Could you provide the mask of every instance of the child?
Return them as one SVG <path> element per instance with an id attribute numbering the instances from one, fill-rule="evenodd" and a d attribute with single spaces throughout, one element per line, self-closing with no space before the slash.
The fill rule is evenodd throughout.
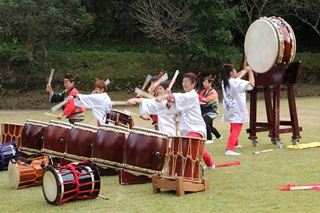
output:
<path id="1" fill-rule="evenodd" d="M 223 107 L 224 107 L 222 119 L 220 119 L 224 122 L 230 122 L 230 134 L 225 154 L 228 156 L 241 155 L 241 153 L 234 152 L 234 148 L 241 148 L 242 146 L 238 144 L 238 139 L 244 122 L 248 122 L 249 120 L 248 112 L 246 102 L 246 90 L 252 90 L 255 85 L 255 81 L 252 69 L 248 66 L 244 68 L 241 72 L 237 72 L 234 65 L 230 64 L 223 64 L 222 69 L 222 75 Z M 243 80 L 237 77 L 243 72 L 248 72 L 248 80 Z"/>

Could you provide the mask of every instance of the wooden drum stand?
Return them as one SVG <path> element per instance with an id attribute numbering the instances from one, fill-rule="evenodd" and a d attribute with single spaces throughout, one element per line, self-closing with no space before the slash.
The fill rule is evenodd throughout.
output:
<path id="1" fill-rule="evenodd" d="M 286 68 L 286 63 L 277 63 L 269 72 L 263 73 L 255 73 L 255 86 L 253 90 L 249 91 L 250 97 L 250 126 L 246 131 L 248 134 L 253 146 L 257 146 L 258 142 L 256 134 L 258 132 L 268 131 L 269 132 L 268 136 L 271 138 L 271 142 L 278 148 L 282 148 L 282 143 L 279 135 L 283 133 L 292 133 L 292 141 L 293 145 L 298 144 L 301 137 L 299 132 L 302 131 L 302 127 L 299 127 L 294 93 L 295 87 L 294 85 L 297 83 L 301 65 L 301 61 L 297 62 L 293 62 Z M 288 104 L 289 104 L 290 120 L 288 121 L 284 121 L 280 120 L 280 92 L 287 92 Z M 263 92 L 265 103 L 267 119 L 267 122 L 257 122 L 257 96 L 259 92 Z M 280 128 L 280 126 L 289 126 L 289 128 Z"/>

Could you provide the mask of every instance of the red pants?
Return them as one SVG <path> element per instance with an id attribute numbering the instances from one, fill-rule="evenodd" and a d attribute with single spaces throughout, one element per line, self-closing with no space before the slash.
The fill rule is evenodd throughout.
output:
<path id="1" fill-rule="evenodd" d="M 226 150 L 229 150 L 234 151 L 234 146 L 237 146 L 238 144 L 238 138 L 242 129 L 243 124 L 241 123 L 231 123 L 230 126 L 230 134 L 229 136 Z"/>
<path id="2" fill-rule="evenodd" d="M 207 166 L 213 166 L 214 164 L 214 162 L 211 157 L 208 151 L 204 149 L 203 156 L 202 156 L 204 161 Z M 194 132 L 190 132 L 186 135 L 190 137 L 202 138 L 202 135 L 198 133 Z"/>

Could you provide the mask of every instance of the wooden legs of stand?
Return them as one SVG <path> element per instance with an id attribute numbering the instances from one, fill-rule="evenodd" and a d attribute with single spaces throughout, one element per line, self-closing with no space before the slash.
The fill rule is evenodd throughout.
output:
<path id="1" fill-rule="evenodd" d="M 177 196 L 184 196 L 186 191 L 194 192 L 203 191 L 209 191 L 209 180 L 208 178 L 204 178 L 202 179 L 202 183 L 195 183 L 187 181 L 184 180 L 183 177 L 177 177 L 174 179 L 162 179 L 157 175 L 156 174 L 152 176 L 152 180 L 153 192 L 154 194 L 159 193 L 161 188 L 165 189 L 174 190 L 176 191 Z"/>

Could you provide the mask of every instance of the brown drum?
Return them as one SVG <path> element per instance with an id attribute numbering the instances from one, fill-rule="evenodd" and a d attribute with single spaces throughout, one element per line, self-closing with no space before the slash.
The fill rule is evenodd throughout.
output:
<path id="1" fill-rule="evenodd" d="M 130 130 L 133 126 L 134 125 L 132 117 L 128 114 L 124 112 L 119 111 L 114 109 L 113 109 L 108 113 L 106 115 L 106 124 L 112 123 L 113 124 L 117 126 L 121 126 L 123 127 L 130 128 Z"/>
<path id="2" fill-rule="evenodd" d="M 171 141 L 171 147 L 166 157 L 166 164 L 163 171 L 163 177 L 169 177 L 173 178 L 178 176 L 183 178 L 187 180 L 198 182 L 202 182 L 202 175 L 203 153 L 206 140 L 204 139 L 190 137 L 186 137 L 174 136 L 175 137 L 170 137 Z"/>
<path id="3" fill-rule="evenodd" d="M 127 139 L 130 132 L 130 129 L 118 126 L 110 125 L 106 124 L 100 126 L 97 132 L 94 140 L 94 144 L 92 148 L 92 160 L 99 165 L 104 164 L 108 167 L 117 169 L 123 162 L 124 147 Z M 111 160 L 113 162 L 107 162 Z"/>
<path id="4" fill-rule="evenodd" d="M 20 124 L 8 123 L 1 123 L 1 142 L 0 144 L 4 144 L 4 143 L 13 141 L 16 142 L 17 146 L 20 147 L 21 141 L 21 137 L 22 131 L 24 126 Z"/>
<path id="5" fill-rule="evenodd" d="M 251 24 L 246 34 L 245 39 L 245 51 L 247 58 L 248 63 L 255 72 L 261 73 L 269 72 L 276 63 L 284 62 L 288 65 L 293 61 L 296 53 L 296 43 L 295 36 L 293 30 L 289 24 L 281 18 L 272 16 L 274 17 L 262 17 Z"/>
<path id="6" fill-rule="evenodd" d="M 31 120 L 27 120 L 24 126 L 22 133 L 21 145 L 20 149 L 24 152 L 32 153 L 34 154 L 41 151 L 43 144 L 44 136 L 48 123 L 37 121 Z"/>
<path id="7" fill-rule="evenodd" d="M 47 156 L 40 156 L 38 157 L 25 159 L 31 162 L 30 163 L 12 159 L 11 160 L 8 167 L 8 173 L 10 185 L 15 189 L 19 189 L 24 188 L 31 186 L 34 186 L 41 185 L 42 181 L 42 177 L 43 169 L 46 166 L 50 163 L 52 164 L 51 159 Z"/>
<path id="8" fill-rule="evenodd" d="M 59 157 L 65 152 L 66 148 L 66 144 L 69 133 L 73 125 L 68 123 L 58 122 L 59 121 L 50 120 L 46 129 L 44 137 L 42 152 L 48 154 L 53 157 Z"/>
<path id="9" fill-rule="evenodd" d="M 80 123 L 75 123 L 71 129 L 67 139 L 66 148 L 66 156 L 69 154 L 79 156 L 87 157 L 91 157 L 92 148 L 94 139 L 97 131 L 97 127 L 84 124 Z"/>
<path id="10" fill-rule="evenodd" d="M 133 127 L 128 137 L 124 150 L 124 158 L 123 163 L 127 164 L 126 169 L 136 170 L 137 172 L 157 173 L 161 173 L 164 165 L 164 161 L 168 148 L 167 140 L 168 136 L 161 132 L 154 130 L 137 127 Z M 147 171 L 150 170 L 150 172 Z"/>

